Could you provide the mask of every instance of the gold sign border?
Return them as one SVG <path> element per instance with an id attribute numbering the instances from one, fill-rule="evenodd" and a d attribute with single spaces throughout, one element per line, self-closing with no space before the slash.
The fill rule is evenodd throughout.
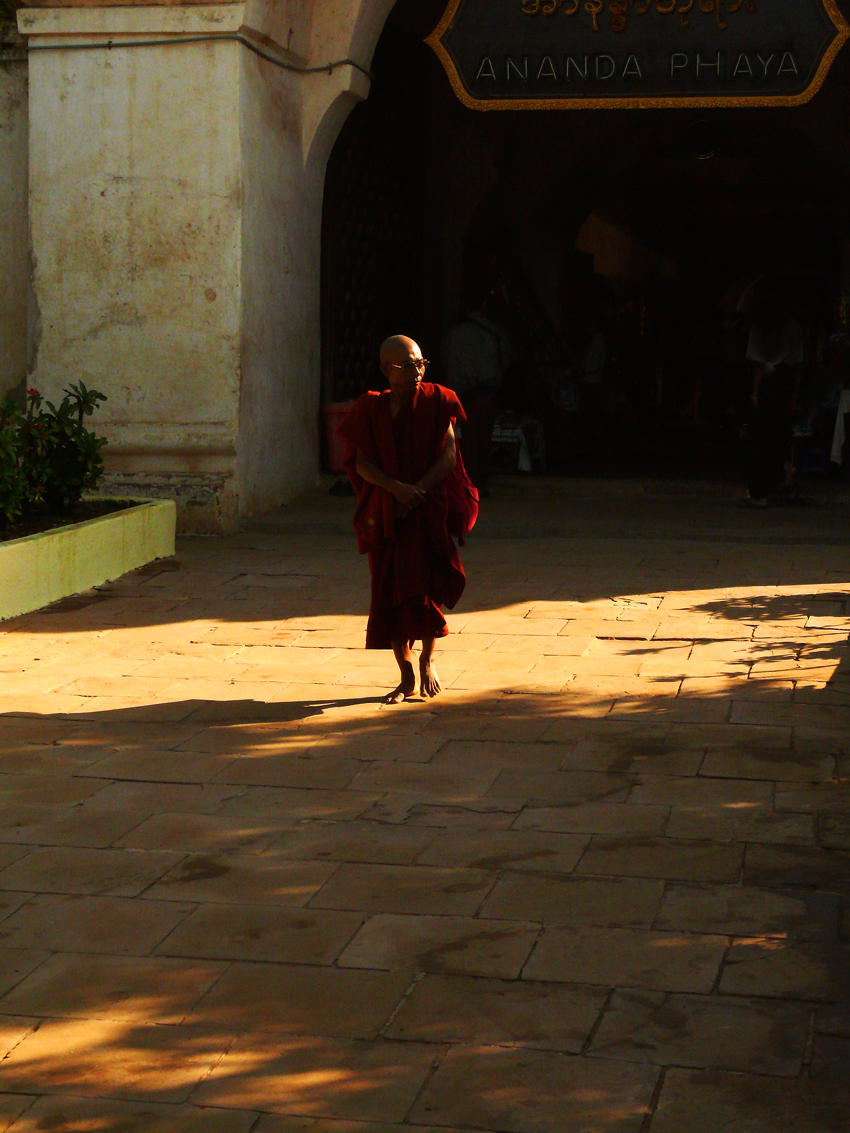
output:
<path id="1" fill-rule="evenodd" d="M 799 106 L 811 100 L 820 90 L 836 56 L 850 36 L 850 26 L 833 0 L 820 0 L 836 29 L 836 35 L 825 52 L 814 78 L 804 91 L 794 95 L 726 95 L 701 97 L 695 96 L 634 96 L 626 97 L 509 99 L 505 98 L 479 99 L 470 95 L 463 83 L 454 61 L 442 43 L 442 38 L 450 28 L 462 0 L 450 0 L 439 25 L 424 39 L 437 55 L 459 100 L 470 109 L 480 110 L 606 109 L 698 108 L 764 106 Z"/>

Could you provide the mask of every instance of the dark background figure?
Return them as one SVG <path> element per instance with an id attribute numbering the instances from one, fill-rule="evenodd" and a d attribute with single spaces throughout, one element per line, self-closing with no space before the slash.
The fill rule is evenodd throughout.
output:
<path id="1" fill-rule="evenodd" d="M 747 495 L 740 501 L 744 506 L 765 507 L 772 492 L 792 482 L 794 470 L 790 462 L 791 427 L 804 359 L 803 331 L 792 313 L 787 294 L 778 280 L 767 280 L 760 285 L 753 298 L 752 320 L 746 353 L 752 369 L 747 441 Z"/>
<path id="2" fill-rule="evenodd" d="M 461 437 L 463 458 L 469 477 L 483 495 L 488 494 L 493 430 L 504 380 L 513 362 L 513 349 L 508 333 L 498 319 L 496 290 L 490 290 L 468 306 L 466 317 L 449 331 L 443 343 L 442 357 L 447 383 L 461 398 L 467 414 Z"/>

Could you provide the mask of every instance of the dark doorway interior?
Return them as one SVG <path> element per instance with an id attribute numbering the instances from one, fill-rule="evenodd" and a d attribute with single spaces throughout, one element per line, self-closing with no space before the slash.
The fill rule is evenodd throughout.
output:
<path id="1" fill-rule="evenodd" d="M 362 393 L 378 375 L 375 368 L 377 345 L 400 327 L 421 336 L 423 303 L 425 158 L 422 145 L 426 124 L 425 45 L 400 32 L 392 20 L 384 32 L 373 62 L 373 81 L 371 97 L 353 110 L 333 150 L 327 170 L 323 216 L 322 291 L 323 400 L 340 402 Z"/>
<path id="2" fill-rule="evenodd" d="M 323 400 L 347 400 L 380 381 L 373 359 L 384 335 L 402 331 L 419 339 L 440 381 L 440 343 L 473 295 L 496 290 L 500 315 L 514 342 L 517 361 L 502 396 L 506 422 L 536 421 L 546 440 L 532 466 L 548 472 L 687 476 L 734 475 L 748 380 L 745 352 L 747 296 L 754 282 L 765 276 L 781 280 L 805 333 L 807 364 L 798 431 L 802 458 L 810 471 L 826 474 L 829 389 L 850 376 L 836 343 L 850 290 L 850 98 L 850 51 L 842 51 L 823 89 L 810 104 L 792 109 L 621 111 L 475 112 L 459 104 L 424 39 L 442 13 L 442 0 L 398 0 L 376 52 L 371 96 L 351 114 L 328 165 L 323 232 Z M 584 376 L 601 359 L 603 385 L 589 396 Z M 509 467 L 517 453 L 507 444 L 500 456 Z"/>

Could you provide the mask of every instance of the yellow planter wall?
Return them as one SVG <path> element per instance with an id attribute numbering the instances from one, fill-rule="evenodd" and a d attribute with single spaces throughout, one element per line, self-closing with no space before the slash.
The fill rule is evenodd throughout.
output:
<path id="1" fill-rule="evenodd" d="M 175 554 L 176 506 L 173 500 L 152 500 L 100 517 L 0 544 L 0 621 L 40 608 L 60 599 L 116 578 L 153 560 Z"/>

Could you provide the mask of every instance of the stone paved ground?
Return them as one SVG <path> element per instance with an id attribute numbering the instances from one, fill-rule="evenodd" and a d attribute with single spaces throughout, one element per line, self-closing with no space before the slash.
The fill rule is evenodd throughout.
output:
<path id="1" fill-rule="evenodd" d="M 3 822 L 0 849 L 0 1129 L 120 1133 L 472 1133 L 847 1133 L 850 1108 L 848 637 L 850 630 L 850 542 L 845 504 L 741 514 L 722 495 L 650 495 L 564 483 L 503 481 L 465 554 L 471 582 L 442 653 L 443 698 L 388 709 L 374 700 L 393 680 L 389 656 L 362 651 L 366 574 L 349 535 L 350 500 L 319 494 L 226 540 L 182 539 L 177 558 L 49 610 L 6 623 L 0 633 L 0 736 Z"/>

